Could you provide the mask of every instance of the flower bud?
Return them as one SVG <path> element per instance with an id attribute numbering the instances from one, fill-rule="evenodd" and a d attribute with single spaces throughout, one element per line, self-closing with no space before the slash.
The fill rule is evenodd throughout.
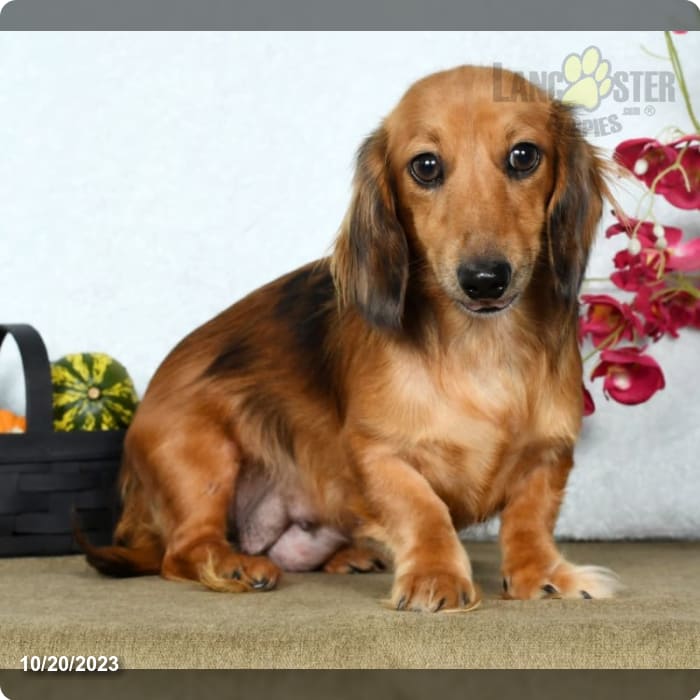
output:
<path id="1" fill-rule="evenodd" d="M 636 175 L 642 176 L 648 171 L 649 165 L 648 161 L 642 158 L 640 158 L 634 163 L 633 170 Z"/>
<path id="2" fill-rule="evenodd" d="M 630 238 L 628 245 L 628 252 L 632 255 L 637 255 L 641 252 L 642 246 L 638 238 L 634 237 L 635 238 Z"/>
<path id="3" fill-rule="evenodd" d="M 658 391 L 665 387 L 665 380 L 661 368 L 653 358 L 634 346 L 603 350 L 600 355 L 600 362 L 591 375 L 592 381 L 600 376 L 604 378 L 603 388 L 605 395 L 623 404 L 632 405 L 643 403 L 649 399 Z"/>
<path id="4" fill-rule="evenodd" d="M 622 369 L 610 373 L 611 377 L 611 382 L 614 387 L 622 391 L 627 391 L 632 385 L 632 380 L 629 373 Z"/>

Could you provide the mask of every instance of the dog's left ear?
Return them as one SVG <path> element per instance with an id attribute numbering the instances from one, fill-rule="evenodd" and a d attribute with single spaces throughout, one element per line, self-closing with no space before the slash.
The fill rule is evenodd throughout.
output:
<path id="1" fill-rule="evenodd" d="M 396 330 L 401 328 L 409 265 L 408 245 L 404 231 L 398 219 L 389 172 L 386 131 L 382 127 L 368 137 L 358 151 L 352 200 L 335 245 L 331 261 L 331 267 L 341 306 L 355 306 L 369 323 L 378 328 Z"/>
<path id="2" fill-rule="evenodd" d="M 547 208 L 547 233 L 549 260 L 553 274 L 555 296 L 569 308 L 576 308 L 580 288 L 591 248 L 602 212 L 603 198 L 609 194 L 604 178 L 605 164 L 594 148 L 586 142 L 577 125 L 570 108 L 555 101 L 552 116 L 556 136 L 555 167 L 555 185 Z"/>

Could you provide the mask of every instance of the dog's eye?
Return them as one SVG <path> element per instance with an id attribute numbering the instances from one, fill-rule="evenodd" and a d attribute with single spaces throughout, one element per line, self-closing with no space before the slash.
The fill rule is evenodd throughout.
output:
<path id="1" fill-rule="evenodd" d="M 511 150 L 508 156 L 508 168 L 511 173 L 516 176 L 521 176 L 526 175 L 534 171 L 538 166 L 540 159 L 540 152 L 536 145 L 528 142 L 522 142 L 516 144 Z"/>
<path id="2" fill-rule="evenodd" d="M 442 180 L 443 174 L 443 170 L 441 162 L 438 156 L 432 153 L 422 153 L 417 156 L 411 161 L 409 169 L 411 174 L 419 184 L 430 187 L 438 185 Z"/>

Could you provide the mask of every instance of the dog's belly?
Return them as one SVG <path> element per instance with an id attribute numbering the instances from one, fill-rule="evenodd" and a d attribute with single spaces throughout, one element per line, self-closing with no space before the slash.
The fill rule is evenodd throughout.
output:
<path id="1" fill-rule="evenodd" d="M 238 546 L 243 553 L 254 555 L 265 554 L 282 569 L 289 571 L 309 571 L 319 567 L 349 539 L 339 531 L 331 527 L 319 524 L 317 515 L 300 489 L 275 485 L 265 475 L 248 468 L 240 475 L 237 483 L 235 500 L 229 516 Z"/>
<path id="2" fill-rule="evenodd" d="M 271 560 L 283 569 L 289 571 L 309 571 L 317 568 L 329 559 L 347 540 L 341 532 L 328 526 L 321 526 L 310 529 L 304 529 L 299 523 L 292 523 L 272 546 L 267 553 Z"/>

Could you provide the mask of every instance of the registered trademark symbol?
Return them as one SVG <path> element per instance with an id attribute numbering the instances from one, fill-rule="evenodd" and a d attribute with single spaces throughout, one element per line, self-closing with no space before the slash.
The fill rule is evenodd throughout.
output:
<path id="1" fill-rule="evenodd" d="M 656 112 L 655 106 L 651 105 L 647 105 L 644 109 L 644 111 L 645 115 L 649 116 L 653 116 Z"/>

